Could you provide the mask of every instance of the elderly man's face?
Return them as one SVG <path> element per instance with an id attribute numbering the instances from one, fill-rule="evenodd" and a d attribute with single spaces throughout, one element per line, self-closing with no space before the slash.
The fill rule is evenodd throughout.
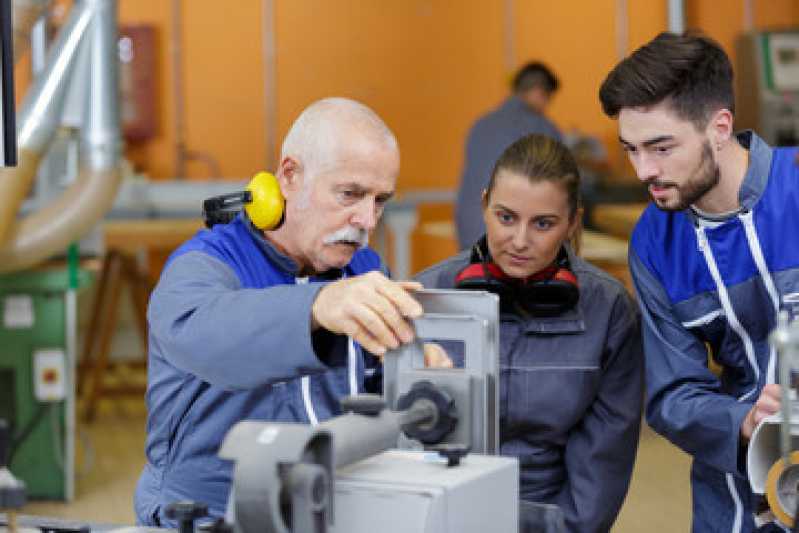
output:
<path id="1" fill-rule="evenodd" d="M 299 173 L 300 182 L 295 189 L 286 191 L 287 207 L 287 223 L 291 223 L 291 230 L 295 258 L 306 271 L 321 272 L 346 266 L 359 248 L 367 244 L 369 235 L 377 224 L 386 203 L 393 193 L 399 168 L 399 155 L 396 149 L 378 141 L 362 140 L 338 147 L 336 156 L 319 168 Z"/>

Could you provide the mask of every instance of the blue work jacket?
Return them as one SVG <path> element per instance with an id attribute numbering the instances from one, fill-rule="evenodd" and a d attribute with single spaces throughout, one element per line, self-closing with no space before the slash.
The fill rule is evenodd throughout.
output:
<path id="1" fill-rule="evenodd" d="M 665 212 L 650 204 L 639 221 L 630 240 L 630 267 L 643 315 L 643 336 L 647 373 L 647 418 L 649 425 L 694 457 L 691 471 L 694 532 L 749 532 L 755 529 L 756 496 L 751 491 L 745 469 L 746 444 L 740 437 L 740 426 L 766 383 L 775 382 L 775 356 L 767 340 L 783 302 L 799 296 L 799 170 L 796 164 L 797 149 L 773 149 L 751 131 L 738 135 L 739 142 L 749 150 L 749 164 L 739 192 L 741 211 L 717 222 L 702 220 L 693 211 Z M 708 369 L 708 354 L 722 367 L 720 377 Z"/>
<path id="2" fill-rule="evenodd" d="M 319 290 L 328 280 L 383 269 L 378 255 L 370 249 L 360 249 L 345 268 L 320 278 L 297 278 L 297 264 L 279 253 L 242 214 L 232 222 L 201 231 L 172 254 L 152 295 L 148 309 L 149 335 L 146 464 L 136 489 L 135 506 L 138 524 L 174 526 L 163 514 L 167 504 L 184 499 L 208 504 L 211 517 L 223 517 L 231 482 L 232 464 L 217 457 L 219 447 L 228 430 L 241 419 L 317 423 L 340 413 L 339 398 L 363 390 L 365 370 L 365 352 L 348 338 L 324 332 L 311 333 L 311 306 Z"/>

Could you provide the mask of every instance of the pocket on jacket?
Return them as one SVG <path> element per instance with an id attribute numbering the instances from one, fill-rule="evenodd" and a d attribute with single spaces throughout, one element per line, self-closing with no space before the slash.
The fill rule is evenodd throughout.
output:
<path id="1" fill-rule="evenodd" d="M 597 364 L 563 363 L 520 367 L 503 367 L 501 387 L 505 386 L 506 392 L 502 395 L 507 405 L 507 421 L 509 425 L 533 426 L 548 432 L 560 433 L 578 422 L 593 401 L 601 375 L 601 369 Z"/>

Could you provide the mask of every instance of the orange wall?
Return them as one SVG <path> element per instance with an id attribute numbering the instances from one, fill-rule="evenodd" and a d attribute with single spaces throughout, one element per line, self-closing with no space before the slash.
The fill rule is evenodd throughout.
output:
<path id="1" fill-rule="evenodd" d="M 455 186 L 460 172 L 464 135 L 475 118 L 495 106 L 505 95 L 510 72 L 506 63 L 505 0 L 275 0 L 277 134 L 280 139 L 300 110 L 314 100 L 329 95 L 351 96 L 375 108 L 397 133 L 402 151 L 401 189 Z M 270 148 L 275 153 L 279 147 L 266 147 L 262 0 L 183 0 L 183 73 L 186 141 L 189 149 L 212 155 L 220 164 L 223 177 L 244 178 L 266 165 Z M 551 108 L 552 118 L 566 130 L 575 128 L 604 140 L 617 171 L 630 173 L 617 148 L 615 124 L 601 113 L 597 98 L 598 85 L 617 60 L 616 27 L 616 0 L 539 2 L 513 1 L 513 55 L 517 64 L 536 58 L 549 63 L 563 81 Z M 158 31 L 159 61 L 155 75 L 159 92 L 157 137 L 148 143 L 127 148 L 130 159 L 154 178 L 173 178 L 175 147 L 173 79 L 170 45 L 170 0 L 119 0 L 121 24 L 152 23 Z M 734 57 L 733 42 L 743 25 L 743 1 L 686 0 L 689 27 L 698 27 L 720 41 Z M 666 28 L 666 1 L 628 0 L 628 53 Z M 794 0 L 762 0 L 755 2 L 754 27 L 799 25 L 799 7 Z M 209 169 L 196 161 L 187 167 L 188 178 L 205 178 Z"/>

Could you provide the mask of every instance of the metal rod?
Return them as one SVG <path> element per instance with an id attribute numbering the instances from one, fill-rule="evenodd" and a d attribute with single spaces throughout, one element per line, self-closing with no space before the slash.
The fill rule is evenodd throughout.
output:
<path id="1" fill-rule="evenodd" d="M 396 447 L 398 439 L 404 425 L 412 423 L 422 423 L 436 417 L 435 408 L 432 404 L 423 402 L 416 402 L 406 411 L 392 411 L 385 409 L 375 416 L 351 414 L 334 418 L 320 424 L 319 427 L 329 430 L 333 435 L 335 466 L 337 468 L 348 465 L 389 449 Z"/>
<path id="2" fill-rule="evenodd" d="M 680 34 L 684 32 L 686 28 L 685 5 L 683 0 L 668 0 L 668 28 L 670 32 Z"/>

